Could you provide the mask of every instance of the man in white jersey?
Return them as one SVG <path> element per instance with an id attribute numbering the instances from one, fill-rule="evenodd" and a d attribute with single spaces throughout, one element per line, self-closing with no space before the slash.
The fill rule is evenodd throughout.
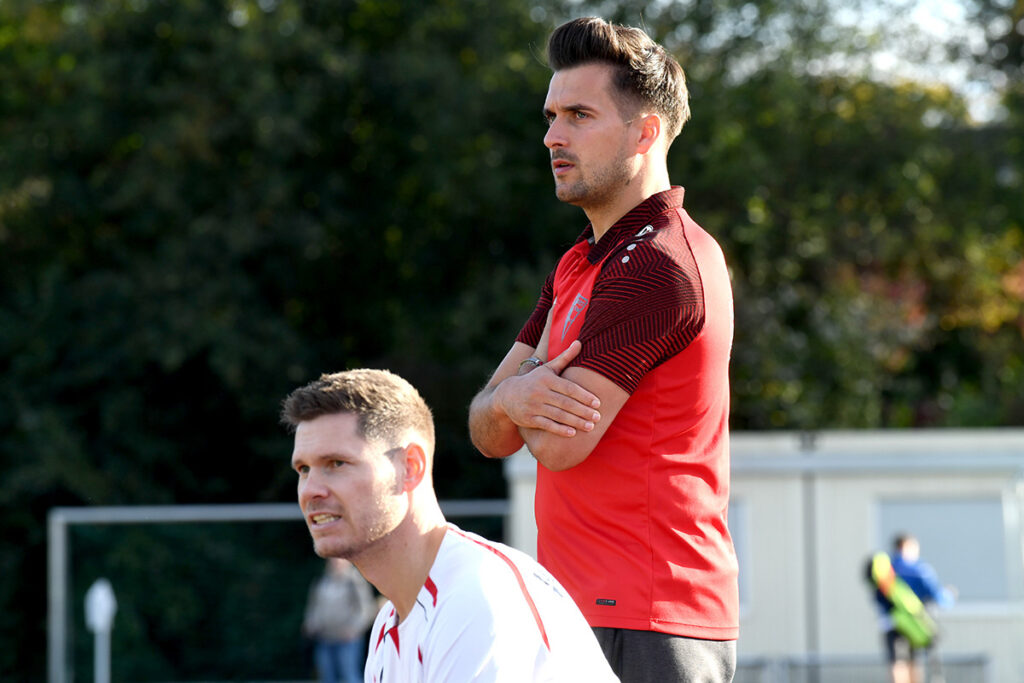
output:
<path id="1" fill-rule="evenodd" d="M 431 481 L 435 430 L 429 408 L 412 385 L 388 371 L 363 369 L 327 375 L 291 393 L 284 401 L 281 419 L 296 430 L 291 464 L 298 475 L 298 499 L 319 556 L 348 558 L 389 601 L 380 611 L 372 628 L 364 677 L 368 683 L 422 682 L 435 683 L 559 681 L 617 682 L 589 627 L 571 598 L 550 574 L 524 553 L 463 531 L 445 521 Z"/>

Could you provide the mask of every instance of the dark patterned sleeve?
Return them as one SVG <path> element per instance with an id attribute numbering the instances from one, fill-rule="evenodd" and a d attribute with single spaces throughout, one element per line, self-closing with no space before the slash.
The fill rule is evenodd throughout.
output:
<path id="1" fill-rule="evenodd" d="M 631 252 L 624 249 L 609 256 L 594 287 L 591 300 L 579 338 L 582 344 L 581 353 L 571 364 L 594 370 L 630 393 L 634 392 L 644 375 L 656 366 L 685 349 L 702 329 L 704 322 L 704 301 L 699 271 L 685 242 L 674 247 L 655 240 L 642 240 Z"/>
<path id="2" fill-rule="evenodd" d="M 536 348 L 542 336 L 548 314 L 553 302 L 553 293 L 555 270 L 551 270 L 542 288 L 540 297 L 532 314 L 520 331 L 516 340 L 529 346 Z"/>

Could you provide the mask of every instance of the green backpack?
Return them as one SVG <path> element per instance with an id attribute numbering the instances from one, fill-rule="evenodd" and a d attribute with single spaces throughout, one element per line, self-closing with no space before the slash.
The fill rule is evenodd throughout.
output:
<path id="1" fill-rule="evenodd" d="M 880 552 L 873 556 L 870 565 L 870 577 L 874 585 L 891 604 L 890 615 L 896 630 L 906 638 L 914 648 L 927 648 L 934 640 L 938 631 L 937 625 L 927 611 L 924 605 L 911 588 L 895 573 L 888 555 Z"/>

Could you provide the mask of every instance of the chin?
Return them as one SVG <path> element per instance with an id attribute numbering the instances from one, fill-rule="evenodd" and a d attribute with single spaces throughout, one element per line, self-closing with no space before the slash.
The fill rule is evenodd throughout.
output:
<path id="1" fill-rule="evenodd" d="M 570 188 L 556 188 L 555 195 L 556 193 L 556 198 L 565 203 L 572 205 L 579 205 L 583 198 L 579 193 L 572 192 Z"/>
<path id="2" fill-rule="evenodd" d="M 323 559 L 334 558 L 350 559 L 352 554 L 352 548 L 335 543 L 327 542 L 320 542 L 314 541 L 314 552 Z"/>

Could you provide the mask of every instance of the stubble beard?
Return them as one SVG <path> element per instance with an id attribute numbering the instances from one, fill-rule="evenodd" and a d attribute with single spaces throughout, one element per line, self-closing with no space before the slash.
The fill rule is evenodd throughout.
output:
<path id="1" fill-rule="evenodd" d="M 346 521 L 351 520 L 347 530 L 356 536 L 346 541 L 334 535 L 314 540 L 314 551 L 322 558 L 335 557 L 354 561 L 371 549 L 380 546 L 402 521 L 406 511 L 395 500 L 395 496 L 401 489 L 396 477 L 396 482 L 381 487 L 374 495 L 374 504 L 370 510 L 358 510 L 353 517 L 342 518 Z"/>
<path id="2" fill-rule="evenodd" d="M 583 177 L 575 182 L 569 183 L 556 183 L 556 196 L 560 201 L 577 206 L 585 210 L 589 208 L 604 206 L 613 203 L 621 190 L 631 182 L 631 172 L 625 154 L 620 155 L 596 171 L 592 178 Z M 575 171 L 580 172 L 578 165 Z"/>

